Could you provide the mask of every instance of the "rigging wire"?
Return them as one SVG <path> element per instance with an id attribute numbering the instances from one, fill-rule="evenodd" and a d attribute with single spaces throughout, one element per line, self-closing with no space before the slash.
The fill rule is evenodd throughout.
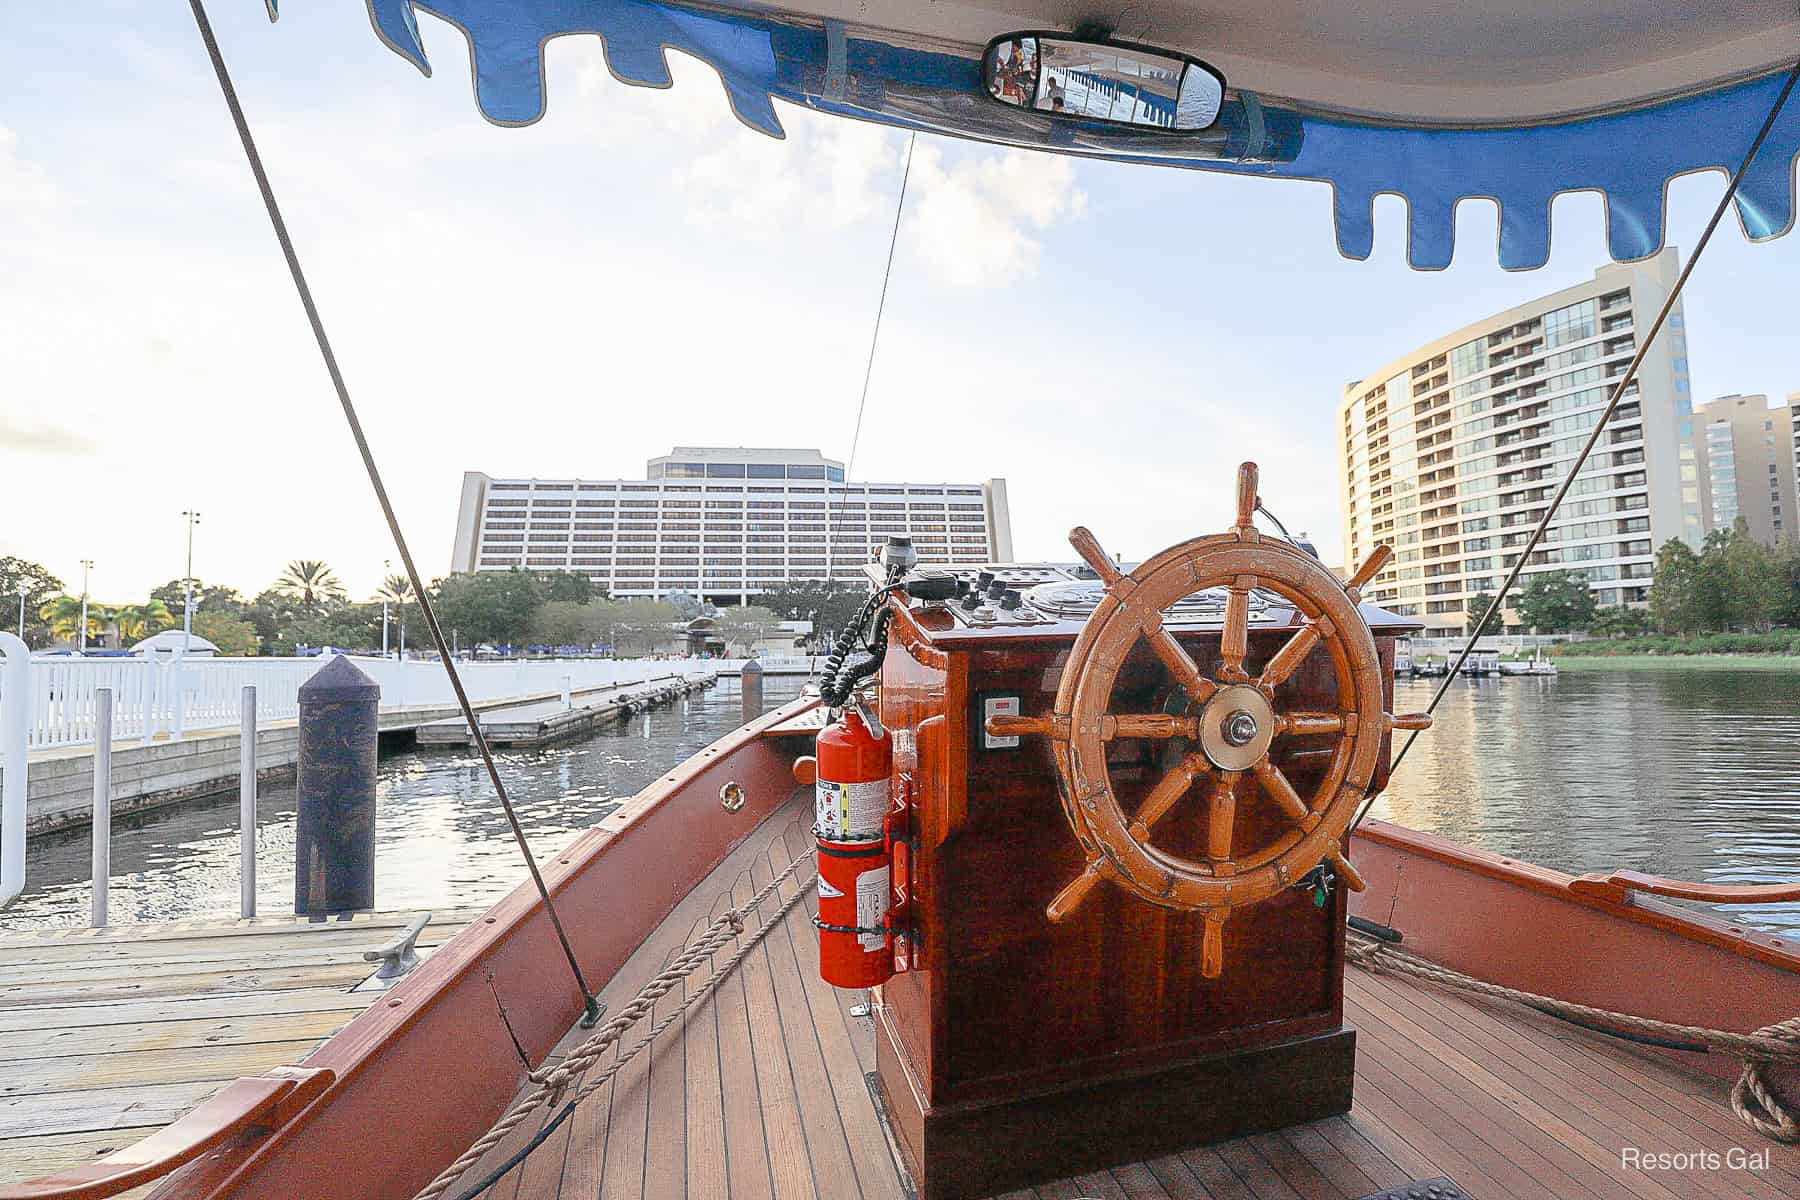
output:
<path id="1" fill-rule="evenodd" d="M 599 1018 L 603 1006 L 588 986 L 515 811 L 455 664 L 430 598 L 404 536 L 330 342 L 205 9 L 203 0 L 189 0 L 192 13 L 316 342 L 373 489 L 472 738 L 505 813 L 513 835 L 558 938 L 583 1001 L 583 1027 L 591 1027 Z"/>
<path id="2" fill-rule="evenodd" d="M 909 136 L 883 275 L 850 449 L 839 491 L 840 503 L 847 502 L 849 483 L 854 467 L 880 336 L 909 180 L 917 134 L 915 130 Z M 836 523 L 831 513 L 830 490 L 828 482 L 825 526 L 826 536 L 825 577 L 824 592 L 828 598 L 836 585 L 835 566 Z M 824 688 L 831 691 L 835 684 L 836 666 L 849 651 L 863 618 L 859 618 L 843 631 L 824 672 Z"/>
<path id="3" fill-rule="evenodd" d="M 1455 661 L 1437 688 L 1425 711 L 1433 714 L 1490 622 L 1495 618 L 1589 456 L 1594 449 L 1677 302 L 1691 274 L 1736 195 L 1742 181 L 1800 78 L 1800 60 L 1796 60 L 1761 126 L 1749 146 L 1644 339 L 1612 391 L 1596 423 L 1531 534 L 1517 556 L 1503 584 L 1473 628 Z M 1398 768 L 1422 731 L 1414 729 L 1390 765 L 1390 774 Z M 1353 834 L 1372 806 L 1376 795 L 1372 792 L 1345 832 L 1346 839 Z"/>

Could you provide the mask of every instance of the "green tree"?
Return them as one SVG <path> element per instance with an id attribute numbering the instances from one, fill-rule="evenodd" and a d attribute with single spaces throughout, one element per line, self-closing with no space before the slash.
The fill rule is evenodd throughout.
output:
<path id="1" fill-rule="evenodd" d="M 148 600 L 145 604 L 124 606 L 111 611 L 111 622 L 119 637 L 121 646 L 128 647 L 165 629 L 174 627 L 177 622 L 167 605 L 159 600 Z"/>
<path id="2" fill-rule="evenodd" d="M 78 596 L 60 595 L 45 603 L 38 611 L 38 617 L 48 628 L 50 635 L 59 642 L 78 643 L 84 605 Z M 91 601 L 86 605 L 88 641 L 95 642 L 105 627 L 108 609 Z"/>
<path id="3" fill-rule="evenodd" d="M 514 570 L 453 574 L 437 583 L 435 601 L 440 622 L 447 630 L 456 630 L 463 644 L 488 643 L 503 645 L 525 644 L 535 616 L 543 601 L 538 581 L 531 573 Z"/>
<path id="4" fill-rule="evenodd" d="M 1621 605 L 1605 607 L 1599 611 L 1588 631 L 1600 637 L 1616 638 L 1641 636 L 1650 632 L 1652 623 L 1651 614 L 1643 609 Z"/>
<path id="5" fill-rule="evenodd" d="M 276 654 L 292 654 L 301 646 L 310 648 L 328 646 L 348 650 L 373 652 L 378 649 L 380 640 L 381 609 L 379 604 L 344 604 L 322 614 L 300 617 L 284 627 L 275 647 Z"/>
<path id="6" fill-rule="evenodd" d="M 678 618 L 674 607 L 666 602 L 643 599 L 630 599 L 618 603 L 614 611 L 613 644 L 631 655 L 642 655 L 652 653 L 674 637 L 674 627 Z"/>
<path id="7" fill-rule="evenodd" d="M 591 605 L 568 601 L 548 601 L 540 605 L 533 617 L 529 631 L 530 643 L 555 647 L 566 646 L 584 646 L 593 641 L 594 616 Z"/>
<path id="8" fill-rule="evenodd" d="M 1784 540 L 1777 549 L 1777 578 L 1779 586 L 1779 602 L 1774 615 L 1775 624 L 1791 628 L 1800 627 L 1800 540 L 1791 537 Z"/>
<path id="9" fill-rule="evenodd" d="M 24 634 L 27 644 L 40 647 L 48 644 L 51 638 L 50 628 L 38 614 L 43 607 L 64 590 L 63 582 L 39 564 L 16 557 L 0 557 L 0 629 L 16 632 L 20 598 L 24 596 L 26 617 Z"/>
<path id="10" fill-rule="evenodd" d="M 539 571 L 532 573 L 538 584 L 538 592 L 542 600 L 584 604 L 595 597 L 597 591 L 587 575 L 564 571 Z"/>
<path id="11" fill-rule="evenodd" d="M 204 637 L 215 645 L 221 654 L 233 656 L 254 656 L 258 652 L 260 640 L 252 623 L 233 616 L 225 611 L 197 611 L 193 619 L 193 631 L 196 636 Z"/>
<path id="12" fill-rule="evenodd" d="M 1464 614 L 1464 636 L 1471 635 L 1494 599 L 1495 593 L 1491 590 L 1484 588 L 1470 595 L 1466 600 Z M 1504 633 L 1503 611 L 1496 611 L 1482 630 L 1483 636 Z"/>
<path id="13" fill-rule="evenodd" d="M 1730 618 L 1735 626 L 1766 631 L 1783 606 L 1784 576 L 1781 561 L 1773 549 L 1750 535 L 1746 519 L 1738 517 L 1723 549 L 1726 584 L 1731 599 Z"/>
<path id="14" fill-rule="evenodd" d="M 852 586 L 838 581 L 824 582 L 796 581 L 776 590 L 754 597 L 753 603 L 774 612 L 781 619 L 814 620 L 815 636 L 843 629 L 853 618 L 868 596 L 869 588 Z"/>
<path id="15" fill-rule="evenodd" d="M 1671 538 L 1658 549 L 1653 568 L 1653 578 L 1649 601 L 1650 619 L 1658 631 L 1664 634 L 1677 634 L 1690 632 L 1698 628 L 1699 615 L 1696 595 L 1700 560 L 1686 542 L 1678 538 Z"/>
<path id="16" fill-rule="evenodd" d="M 324 561 L 299 559 L 290 562 L 274 585 L 274 589 L 290 596 L 296 601 L 301 611 L 308 615 L 317 615 L 347 600 L 347 591 Z"/>
<path id="17" fill-rule="evenodd" d="M 753 654 L 756 645 L 779 625 L 780 618 L 769 609 L 757 606 L 739 606 L 721 610 L 717 618 L 717 629 L 729 647 L 736 646 L 747 656 Z"/>
<path id="18" fill-rule="evenodd" d="M 1598 606 L 1594 595 L 1581 571 L 1559 570 L 1535 573 L 1527 576 L 1516 605 L 1524 625 L 1539 633 L 1581 632 L 1589 629 L 1597 618 Z"/>
<path id="19" fill-rule="evenodd" d="M 196 610 L 224 613 L 233 617 L 242 617 L 246 604 L 236 588 L 221 585 L 207 586 L 197 578 L 193 581 L 193 594 Z M 149 599 L 162 601 L 172 612 L 180 613 L 184 598 L 184 580 L 177 578 L 151 590 Z"/>

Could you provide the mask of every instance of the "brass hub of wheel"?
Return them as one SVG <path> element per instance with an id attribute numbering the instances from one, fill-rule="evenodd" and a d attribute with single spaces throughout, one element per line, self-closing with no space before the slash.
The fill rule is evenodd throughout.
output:
<path id="1" fill-rule="evenodd" d="M 1199 717 L 1199 740 L 1203 753 L 1213 766 L 1224 771 L 1246 771 L 1267 754 L 1276 734 L 1276 718 L 1270 701 L 1258 688 L 1248 685 L 1232 685 L 1220 689 L 1204 706 Z"/>

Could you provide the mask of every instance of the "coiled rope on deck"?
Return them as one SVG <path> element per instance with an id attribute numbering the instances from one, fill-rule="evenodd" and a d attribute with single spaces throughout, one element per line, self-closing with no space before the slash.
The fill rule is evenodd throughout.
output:
<path id="1" fill-rule="evenodd" d="M 814 860 L 815 850 L 803 852 L 743 906 L 724 913 L 643 986 L 630 1002 L 559 1062 L 536 1069 L 527 1076 L 535 1086 L 488 1131 L 415 1196 L 415 1200 L 437 1200 L 544 1102 L 555 1100 L 631 1028 L 654 1010 L 655 1003 L 705 964 L 714 953 L 746 931 L 746 917 L 770 898 L 802 865 Z M 584 1081 L 554 1120 L 539 1133 L 540 1140 L 588 1096 L 611 1080 L 623 1067 L 708 994 L 805 898 L 813 881 L 809 878 L 765 920 L 671 1013 L 599 1075 Z M 483 1181 L 460 1195 L 457 1200 L 467 1200 L 484 1192 L 536 1146 L 536 1140 Z"/>
<path id="2" fill-rule="evenodd" d="M 1347 960 L 1366 969 L 1409 976 L 1440 987 L 1530 1006 L 1567 1020 L 1606 1032 L 1608 1028 L 1641 1036 L 1697 1043 L 1707 1050 L 1741 1058 L 1744 1067 L 1730 1094 L 1731 1108 L 1742 1122 L 1768 1138 L 1789 1143 L 1800 1142 L 1800 1122 L 1782 1106 L 1761 1070 L 1770 1062 L 1800 1063 L 1800 1015 L 1744 1033 L 1674 1023 L 1583 1005 L 1485 981 L 1427 960 L 1351 930 L 1346 943 Z"/>

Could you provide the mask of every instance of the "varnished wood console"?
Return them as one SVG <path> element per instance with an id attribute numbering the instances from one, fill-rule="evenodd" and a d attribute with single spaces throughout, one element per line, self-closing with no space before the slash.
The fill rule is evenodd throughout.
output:
<path id="1" fill-rule="evenodd" d="M 984 1196 L 1059 1176 L 1345 1112 L 1351 1103 L 1355 1035 L 1342 1024 L 1344 895 L 1336 890 L 1321 906 L 1310 891 L 1293 889 L 1235 914 L 1226 930 L 1222 976 L 1202 978 L 1200 915 L 1159 908 L 1109 884 L 1071 916 L 1053 924 L 1044 907 L 1085 865 L 1059 806 L 1051 751 L 1041 738 L 1009 748 L 984 748 L 984 701 L 1015 696 L 1024 716 L 1048 713 L 1079 621 L 998 628 L 966 628 L 941 609 L 896 606 L 882 672 L 881 716 L 894 735 L 897 784 L 908 795 L 910 848 L 897 847 L 895 877 L 918 937 L 902 948 L 905 969 L 880 990 L 877 1061 L 882 1096 L 923 1200 Z M 1164 773 L 1168 741 L 1120 739 L 1108 762 L 1122 804 L 1133 805 Z M 1140 648 L 1121 673 L 1115 696 L 1129 696 L 1131 712 L 1159 711 L 1174 690 L 1155 657 Z M 1293 708 L 1329 708 L 1333 693 L 1331 660 L 1318 652 L 1281 689 Z M 1159 846 L 1200 858 L 1205 813 L 1175 809 L 1156 831 Z M 1302 791 L 1324 766 L 1329 738 L 1296 740 L 1282 751 L 1281 767 Z M 1237 837 L 1247 845 L 1274 834 L 1282 817 L 1253 795 L 1237 806 Z M 1250 659 L 1261 663 L 1285 642 L 1299 619 L 1252 628 Z M 1204 671 L 1218 660 L 1218 633 L 1173 630 Z M 1408 627 L 1368 609 L 1390 682 L 1394 634 Z M 1383 745 L 1375 786 L 1384 784 L 1389 749 Z"/>

